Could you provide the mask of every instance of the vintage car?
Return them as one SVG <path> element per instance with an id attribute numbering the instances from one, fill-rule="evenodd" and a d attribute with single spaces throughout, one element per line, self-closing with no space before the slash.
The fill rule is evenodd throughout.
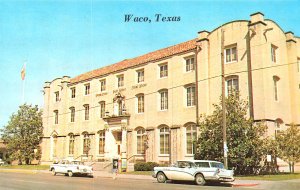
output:
<path id="1" fill-rule="evenodd" d="M 0 161 L 0 166 L 1 166 L 5 164 L 4 161 L 3 162 L 1 158 Z"/>
<path id="2" fill-rule="evenodd" d="M 157 178 L 158 183 L 163 183 L 167 180 L 191 181 L 195 181 L 196 185 L 203 185 L 207 182 L 230 182 L 234 181 L 233 170 L 224 169 L 224 165 L 220 162 L 207 160 L 192 160 L 186 161 L 178 161 L 170 167 L 154 167 L 154 169 L 152 177 Z"/>
<path id="3" fill-rule="evenodd" d="M 58 173 L 64 174 L 70 176 L 68 177 L 72 177 L 75 174 L 88 176 L 93 177 L 93 168 L 90 166 L 85 166 L 83 162 L 74 160 L 73 161 L 65 160 L 61 160 L 61 161 L 57 163 L 52 163 L 54 164 L 50 165 L 50 170 L 52 173 L 52 175 L 56 175 Z"/>

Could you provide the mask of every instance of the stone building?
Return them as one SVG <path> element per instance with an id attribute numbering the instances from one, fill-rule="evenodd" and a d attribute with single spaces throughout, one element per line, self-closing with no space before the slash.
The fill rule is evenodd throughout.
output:
<path id="1" fill-rule="evenodd" d="M 44 135 L 42 143 L 42 162 L 47 162 L 59 158 L 69 158 L 90 160 L 94 162 L 102 162 L 109 161 L 113 158 L 122 159 L 123 166 L 139 161 L 172 162 L 179 159 L 193 159 L 194 149 L 193 141 L 199 132 L 197 125 L 197 119 L 200 114 L 211 114 L 213 110 L 213 104 L 218 103 L 222 90 L 221 54 L 224 54 L 224 65 L 226 94 L 235 89 L 240 91 L 242 98 L 249 101 L 249 116 L 258 121 L 264 121 L 268 127 L 268 135 L 274 135 L 276 131 L 283 130 L 291 123 L 300 124 L 300 38 L 295 36 L 292 32 L 285 32 L 274 21 L 264 18 L 263 14 L 259 12 L 249 16 L 251 20 L 236 20 L 222 25 L 210 32 L 206 31 L 198 32 L 197 38 L 134 58 L 124 60 L 114 64 L 82 74 L 73 78 L 65 76 L 45 83 L 44 90 L 44 110 L 43 114 Z"/>

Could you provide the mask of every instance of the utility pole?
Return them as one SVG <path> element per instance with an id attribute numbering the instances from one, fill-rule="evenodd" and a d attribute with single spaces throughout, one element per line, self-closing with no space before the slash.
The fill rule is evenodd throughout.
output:
<path id="1" fill-rule="evenodd" d="M 226 124 L 226 112 L 225 95 L 225 79 L 224 56 L 224 31 L 225 30 L 221 29 L 221 61 L 222 79 L 222 117 L 223 135 L 223 142 L 224 160 L 224 165 L 225 169 L 228 169 L 227 150 L 228 151 L 227 145 Z"/>

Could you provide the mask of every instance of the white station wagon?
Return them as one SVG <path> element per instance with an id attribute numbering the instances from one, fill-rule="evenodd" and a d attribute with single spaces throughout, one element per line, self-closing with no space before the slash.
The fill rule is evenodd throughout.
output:
<path id="1" fill-rule="evenodd" d="M 173 166 L 169 167 L 154 167 L 154 169 L 152 177 L 157 178 L 158 183 L 163 183 L 167 180 L 193 181 L 198 185 L 203 185 L 207 182 L 230 182 L 234 181 L 233 170 L 224 169 L 224 165 L 220 162 L 207 160 L 192 160 L 188 161 L 177 161 Z"/>
<path id="2" fill-rule="evenodd" d="M 70 176 L 68 177 L 72 177 L 75 174 L 79 174 L 87 176 L 93 177 L 93 168 L 90 166 L 85 166 L 83 162 L 74 160 L 72 161 L 66 160 L 62 160 L 58 163 L 55 163 L 51 165 L 50 166 L 50 170 L 52 173 L 52 175 L 56 175 L 58 173 L 64 174 Z"/>

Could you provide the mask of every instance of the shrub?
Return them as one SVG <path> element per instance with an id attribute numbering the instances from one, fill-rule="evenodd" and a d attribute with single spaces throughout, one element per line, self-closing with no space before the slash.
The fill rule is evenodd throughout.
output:
<path id="1" fill-rule="evenodd" d="M 153 168 L 158 166 L 160 165 L 155 162 L 138 162 L 140 163 L 136 163 L 134 166 L 134 170 L 137 171 L 153 171 Z"/>

